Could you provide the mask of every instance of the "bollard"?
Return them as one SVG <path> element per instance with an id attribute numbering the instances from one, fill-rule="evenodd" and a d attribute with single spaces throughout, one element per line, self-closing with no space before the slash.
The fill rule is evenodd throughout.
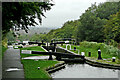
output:
<path id="1" fill-rule="evenodd" d="M 63 46 L 63 44 L 60 45 Z"/>
<path id="2" fill-rule="evenodd" d="M 76 51 L 76 47 L 74 47 L 74 51 Z"/>
<path id="3" fill-rule="evenodd" d="M 98 53 L 98 60 L 102 60 L 101 54 L 101 50 L 99 48 Z"/>
<path id="4" fill-rule="evenodd" d="M 89 51 L 88 56 L 91 57 L 91 52 L 90 53 Z"/>
<path id="5" fill-rule="evenodd" d="M 112 62 L 115 62 L 116 58 L 114 57 L 112 57 Z"/>
<path id="6" fill-rule="evenodd" d="M 53 51 L 51 50 L 49 50 L 49 55 L 50 53 L 48 61 L 49 60 L 53 60 L 51 52 Z"/>
<path id="7" fill-rule="evenodd" d="M 43 39 L 42 41 L 42 45 L 44 43 Z"/>
<path id="8" fill-rule="evenodd" d="M 85 52 L 81 52 L 81 55 L 84 56 L 85 56 Z"/>
<path id="9" fill-rule="evenodd" d="M 80 54 L 80 50 L 78 50 L 78 54 Z"/>
<path id="10" fill-rule="evenodd" d="M 41 67 L 38 67 L 38 71 L 40 68 Z"/>

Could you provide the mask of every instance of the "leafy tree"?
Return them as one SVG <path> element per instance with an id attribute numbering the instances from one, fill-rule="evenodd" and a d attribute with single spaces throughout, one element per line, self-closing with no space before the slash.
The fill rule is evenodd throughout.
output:
<path id="1" fill-rule="evenodd" d="M 65 23 L 64 24 L 62 28 L 57 28 L 59 29 L 52 30 L 46 35 L 47 37 L 47 39 L 50 39 L 48 41 L 54 38 L 57 38 L 55 39 L 60 38 L 76 38 L 77 36 L 76 32 L 77 34 L 77 28 L 80 23 L 78 20 L 74 20 L 76 21 L 68 21 Z"/>
<path id="2" fill-rule="evenodd" d="M 104 35 L 102 31 L 103 31 L 103 27 L 105 23 L 106 20 L 105 19 L 101 19 L 98 17 L 96 17 L 95 11 L 93 10 L 95 10 L 97 6 L 96 5 L 92 5 L 92 7 L 89 7 L 87 11 L 86 9 L 86 12 L 82 14 L 82 17 L 81 15 L 79 22 L 80 20 L 81 24 L 79 27 L 78 36 L 80 41 L 85 41 L 83 40 L 92 41 L 99 42 L 103 41 L 104 37 Z"/>
<path id="3" fill-rule="evenodd" d="M 9 29 L 18 30 L 22 29 L 25 30 L 27 33 L 28 27 L 29 26 L 36 26 L 34 25 L 39 24 L 35 21 L 36 17 L 39 21 L 40 24 L 42 20 L 41 16 L 42 18 L 42 16 L 46 17 L 45 16 L 43 12 L 51 9 L 51 5 L 52 6 L 54 5 L 48 1 L 49 2 L 9 2 L 11 3 L 7 2 L 3 2 L 2 5 L 2 33 L 5 34 L 11 30 Z"/>
<path id="4" fill-rule="evenodd" d="M 96 4 L 92 4 L 92 6 L 87 9 L 86 12 L 81 15 L 79 20 L 81 23 L 81 25 L 79 25 L 78 30 L 78 39 L 79 41 L 83 41 L 85 40 L 90 41 L 103 42 L 104 40 L 104 36 L 103 29 L 104 31 L 104 26 L 106 23 L 107 19 L 109 19 L 109 16 L 112 14 L 117 13 L 115 12 L 119 11 L 120 7 L 120 2 L 116 3 L 117 2 L 104 2 L 106 3 L 102 3 L 97 6 Z"/>
<path id="5" fill-rule="evenodd" d="M 108 20 L 106 25 L 104 26 L 104 30 L 105 36 L 108 41 L 112 40 L 111 39 L 116 41 L 119 42 L 120 42 L 120 35 L 119 37 L 120 33 L 120 10 L 119 12 L 115 14 L 110 16 L 109 20 Z"/>
<path id="6" fill-rule="evenodd" d="M 117 14 L 115 13 L 118 12 L 120 8 L 120 2 L 104 2 L 106 3 L 102 3 L 97 6 L 95 12 L 96 16 L 101 18 L 102 19 L 109 19 L 109 16 L 113 14 Z"/>
<path id="7" fill-rule="evenodd" d="M 8 32 L 6 36 L 9 42 L 10 41 L 15 41 L 15 37 L 12 31 Z"/>

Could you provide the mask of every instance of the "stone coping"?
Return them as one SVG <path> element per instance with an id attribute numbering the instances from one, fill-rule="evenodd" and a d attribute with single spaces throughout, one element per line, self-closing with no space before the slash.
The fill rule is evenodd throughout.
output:
<path id="1" fill-rule="evenodd" d="M 73 54 L 78 55 L 80 54 L 77 54 L 71 51 L 59 46 L 57 46 L 57 47 L 65 50 Z"/>
<path id="2" fill-rule="evenodd" d="M 41 46 L 42 49 L 46 52 L 48 52 L 46 49 Z"/>
<path id="3" fill-rule="evenodd" d="M 89 58 L 85 57 L 86 63 L 91 65 L 94 66 L 107 68 L 116 69 L 120 70 L 120 65 L 112 64 L 103 63 L 95 61 L 96 60 L 92 60 Z"/>
<path id="4" fill-rule="evenodd" d="M 65 64 L 66 65 L 64 61 L 60 61 L 60 63 L 56 64 L 54 65 L 56 66 L 49 67 L 45 69 L 49 74 L 57 71 L 63 69 L 61 68 L 65 68 Z"/>

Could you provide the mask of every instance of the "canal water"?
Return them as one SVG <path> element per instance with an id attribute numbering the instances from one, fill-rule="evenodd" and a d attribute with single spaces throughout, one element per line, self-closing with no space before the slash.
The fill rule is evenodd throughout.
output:
<path id="1" fill-rule="evenodd" d="M 52 78 L 118 78 L 118 70 L 112 69 L 102 68 L 98 67 L 94 67 L 87 64 L 67 64 L 65 68 L 56 72 L 55 72 L 51 74 Z"/>

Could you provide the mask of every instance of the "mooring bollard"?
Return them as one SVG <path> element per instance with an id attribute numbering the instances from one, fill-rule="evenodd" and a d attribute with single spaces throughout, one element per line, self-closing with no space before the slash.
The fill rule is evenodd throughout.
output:
<path id="1" fill-rule="evenodd" d="M 63 44 L 60 45 L 63 46 Z"/>
<path id="2" fill-rule="evenodd" d="M 116 58 L 114 57 L 112 57 L 112 62 L 115 62 Z"/>
<path id="3" fill-rule="evenodd" d="M 98 60 L 102 60 L 101 54 L 101 50 L 99 48 L 98 53 Z"/>
<path id="4" fill-rule="evenodd" d="M 76 47 L 74 47 L 74 51 L 76 51 Z"/>
<path id="5" fill-rule="evenodd" d="M 42 45 L 44 43 L 43 39 L 42 41 Z"/>
<path id="6" fill-rule="evenodd" d="M 49 59 L 47 60 L 53 60 L 51 52 L 53 51 L 51 50 L 49 50 Z"/>
<path id="7" fill-rule="evenodd" d="M 41 67 L 38 67 L 38 71 L 40 68 Z"/>
<path id="8" fill-rule="evenodd" d="M 88 52 L 88 56 L 91 57 L 91 52 Z"/>
<path id="9" fill-rule="evenodd" d="M 84 56 L 85 56 L 85 52 L 81 52 L 81 55 Z"/>

